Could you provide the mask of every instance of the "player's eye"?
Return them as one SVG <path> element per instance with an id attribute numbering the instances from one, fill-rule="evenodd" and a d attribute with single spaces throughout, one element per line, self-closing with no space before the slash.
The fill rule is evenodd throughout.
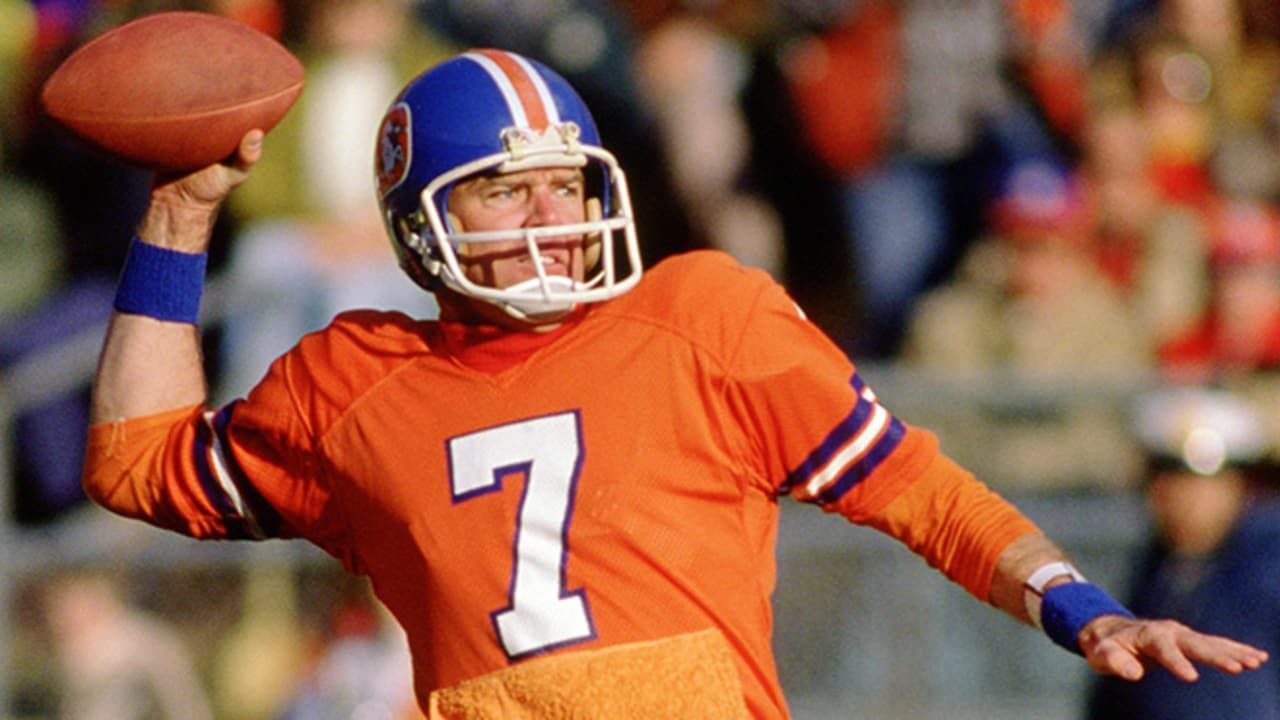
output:
<path id="1" fill-rule="evenodd" d="M 584 183 L 579 180 L 573 180 L 559 183 L 555 187 L 555 191 L 558 196 L 566 198 L 582 198 L 584 191 Z"/>
<path id="2" fill-rule="evenodd" d="M 519 186 L 495 185 L 487 189 L 482 196 L 485 202 L 493 204 L 503 204 L 512 202 L 518 200 L 524 196 Z"/>

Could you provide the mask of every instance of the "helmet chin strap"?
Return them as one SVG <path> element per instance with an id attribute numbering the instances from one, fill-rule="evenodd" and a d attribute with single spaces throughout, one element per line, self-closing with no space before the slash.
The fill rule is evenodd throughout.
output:
<path id="1" fill-rule="evenodd" d="M 501 301 L 489 300 L 518 321 L 532 323 L 553 321 L 566 315 L 576 307 L 577 303 L 570 300 L 549 300 L 536 296 L 543 288 L 541 280 L 537 276 L 505 288 L 517 293 L 529 292 L 529 297 L 518 300 Z M 570 278 L 562 276 L 550 276 L 546 278 L 546 287 L 554 292 L 572 292 L 579 285 Z"/>

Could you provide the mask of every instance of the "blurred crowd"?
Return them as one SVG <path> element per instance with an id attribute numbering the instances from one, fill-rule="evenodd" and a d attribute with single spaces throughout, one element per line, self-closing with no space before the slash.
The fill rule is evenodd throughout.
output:
<path id="1" fill-rule="evenodd" d="M 146 198 L 150 175 L 93 154 L 42 118 L 37 97 L 43 79 L 86 38 L 143 13 L 193 8 L 231 15 L 279 39 L 304 59 L 309 81 L 300 103 L 270 136 L 267 157 L 221 218 L 212 266 L 224 292 L 205 302 L 219 310 L 206 335 L 212 386 L 221 401 L 245 391 L 292 340 L 350 306 L 393 307 L 430 317 L 435 306 L 391 265 L 368 177 L 374 126 L 387 101 L 410 76 L 460 46 L 500 45 L 538 57 L 561 70 L 582 90 L 631 179 L 648 262 L 693 247 L 719 247 L 783 280 L 809 315 L 861 363 L 884 361 L 960 377 L 994 373 L 1112 381 L 1218 383 L 1267 374 L 1280 362 L 1280 8 L 1266 0 L 722 0 L 718 2 L 542 0 L 476 3 L 437 0 L 0 0 L 1 91 L 10 109 L 0 125 L 4 188 L 0 196 L 0 366 L 18 362 L 103 322 L 127 242 Z M 19 512 L 36 523 L 79 501 L 75 444 L 55 440 L 84 423 L 81 390 L 21 416 L 17 473 L 37 481 L 20 483 Z"/>
<path id="2" fill-rule="evenodd" d="M 1280 434 L 1280 166 L 1280 3 L 1270 0 L 787 0 L 0 0 L 0 202 L 0 372 L 102 325 L 109 311 L 115 278 L 148 195 L 150 175 L 93 153 L 50 125 L 38 111 L 40 83 L 87 38 L 140 14 L 193 8 L 230 15 L 279 39 L 305 62 L 308 83 L 299 104 L 269 136 L 266 157 L 220 218 L 213 252 L 205 350 L 216 401 L 242 394 L 295 339 L 349 306 L 393 308 L 429 318 L 434 302 L 399 272 L 387 247 L 372 189 L 371 163 L 376 122 L 401 83 L 462 46 L 498 45 L 536 57 L 557 68 L 581 90 L 629 177 L 648 263 L 697 246 L 720 248 L 780 279 L 807 313 L 860 363 L 891 363 L 969 382 L 996 377 L 1062 382 L 1081 400 L 1033 426 L 965 418 L 976 444 L 1027 478 L 1140 468 L 1121 414 L 1089 402 L 1091 387 L 1140 389 L 1169 383 L 1230 388 L 1260 409 L 1267 434 Z M 44 524 L 83 504 L 79 481 L 88 380 L 83 385 L 22 411 L 13 429 L 14 510 L 22 523 Z M 100 584 L 86 584 L 55 609 L 107 596 Z"/>
<path id="3" fill-rule="evenodd" d="M 113 720 L 421 720 L 414 707 L 409 650 L 402 632 L 374 597 L 367 582 L 335 567 L 301 567 L 286 559 L 259 557 L 242 567 L 137 568 L 114 562 L 73 564 L 39 570 L 19 585 L 10 610 L 17 619 L 1 717 L 12 719 Z"/>

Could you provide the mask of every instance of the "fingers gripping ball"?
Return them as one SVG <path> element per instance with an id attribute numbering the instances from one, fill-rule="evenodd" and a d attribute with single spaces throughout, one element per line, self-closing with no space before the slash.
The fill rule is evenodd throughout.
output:
<path id="1" fill-rule="evenodd" d="M 102 33 L 69 56 L 45 82 L 40 100 L 46 114 L 73 135 L 92 146 L 130 164 L 164 172 L 189 171 L 232 157 L 245 133 L 252 129 L 271 130 L 283 117 L 301 94 L 305 75 L 300 60 L 272 38 L 234 20 L 214 14 L 195 12 L 164 12 L 148 15 Z"/>

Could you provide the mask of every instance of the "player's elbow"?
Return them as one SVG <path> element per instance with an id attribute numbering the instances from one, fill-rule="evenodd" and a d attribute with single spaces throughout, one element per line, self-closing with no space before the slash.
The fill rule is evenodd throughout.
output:
<path id="1" fill-rule="evenodd" d="M 148 519 L 155 511 L 155 493 L 152 483 L 159 474 L 167 435 L 166 427 L 127 427 L 122 423 L 93 425 L 89 431 L 81 482 L 86 496 L 95 503 L 111 512 L 133 518 Z"/>
<path id="2" fill-rule="evenodd" d="M 96 504 L 114 513 L 135 518 L 141 517 L 143 508 L 137 490 L 137 482 L 130 468 L 110 458 L 97 457 L 91 454 L 86 459 L 82 476 L 82 487 L 87 497 Z"/>

